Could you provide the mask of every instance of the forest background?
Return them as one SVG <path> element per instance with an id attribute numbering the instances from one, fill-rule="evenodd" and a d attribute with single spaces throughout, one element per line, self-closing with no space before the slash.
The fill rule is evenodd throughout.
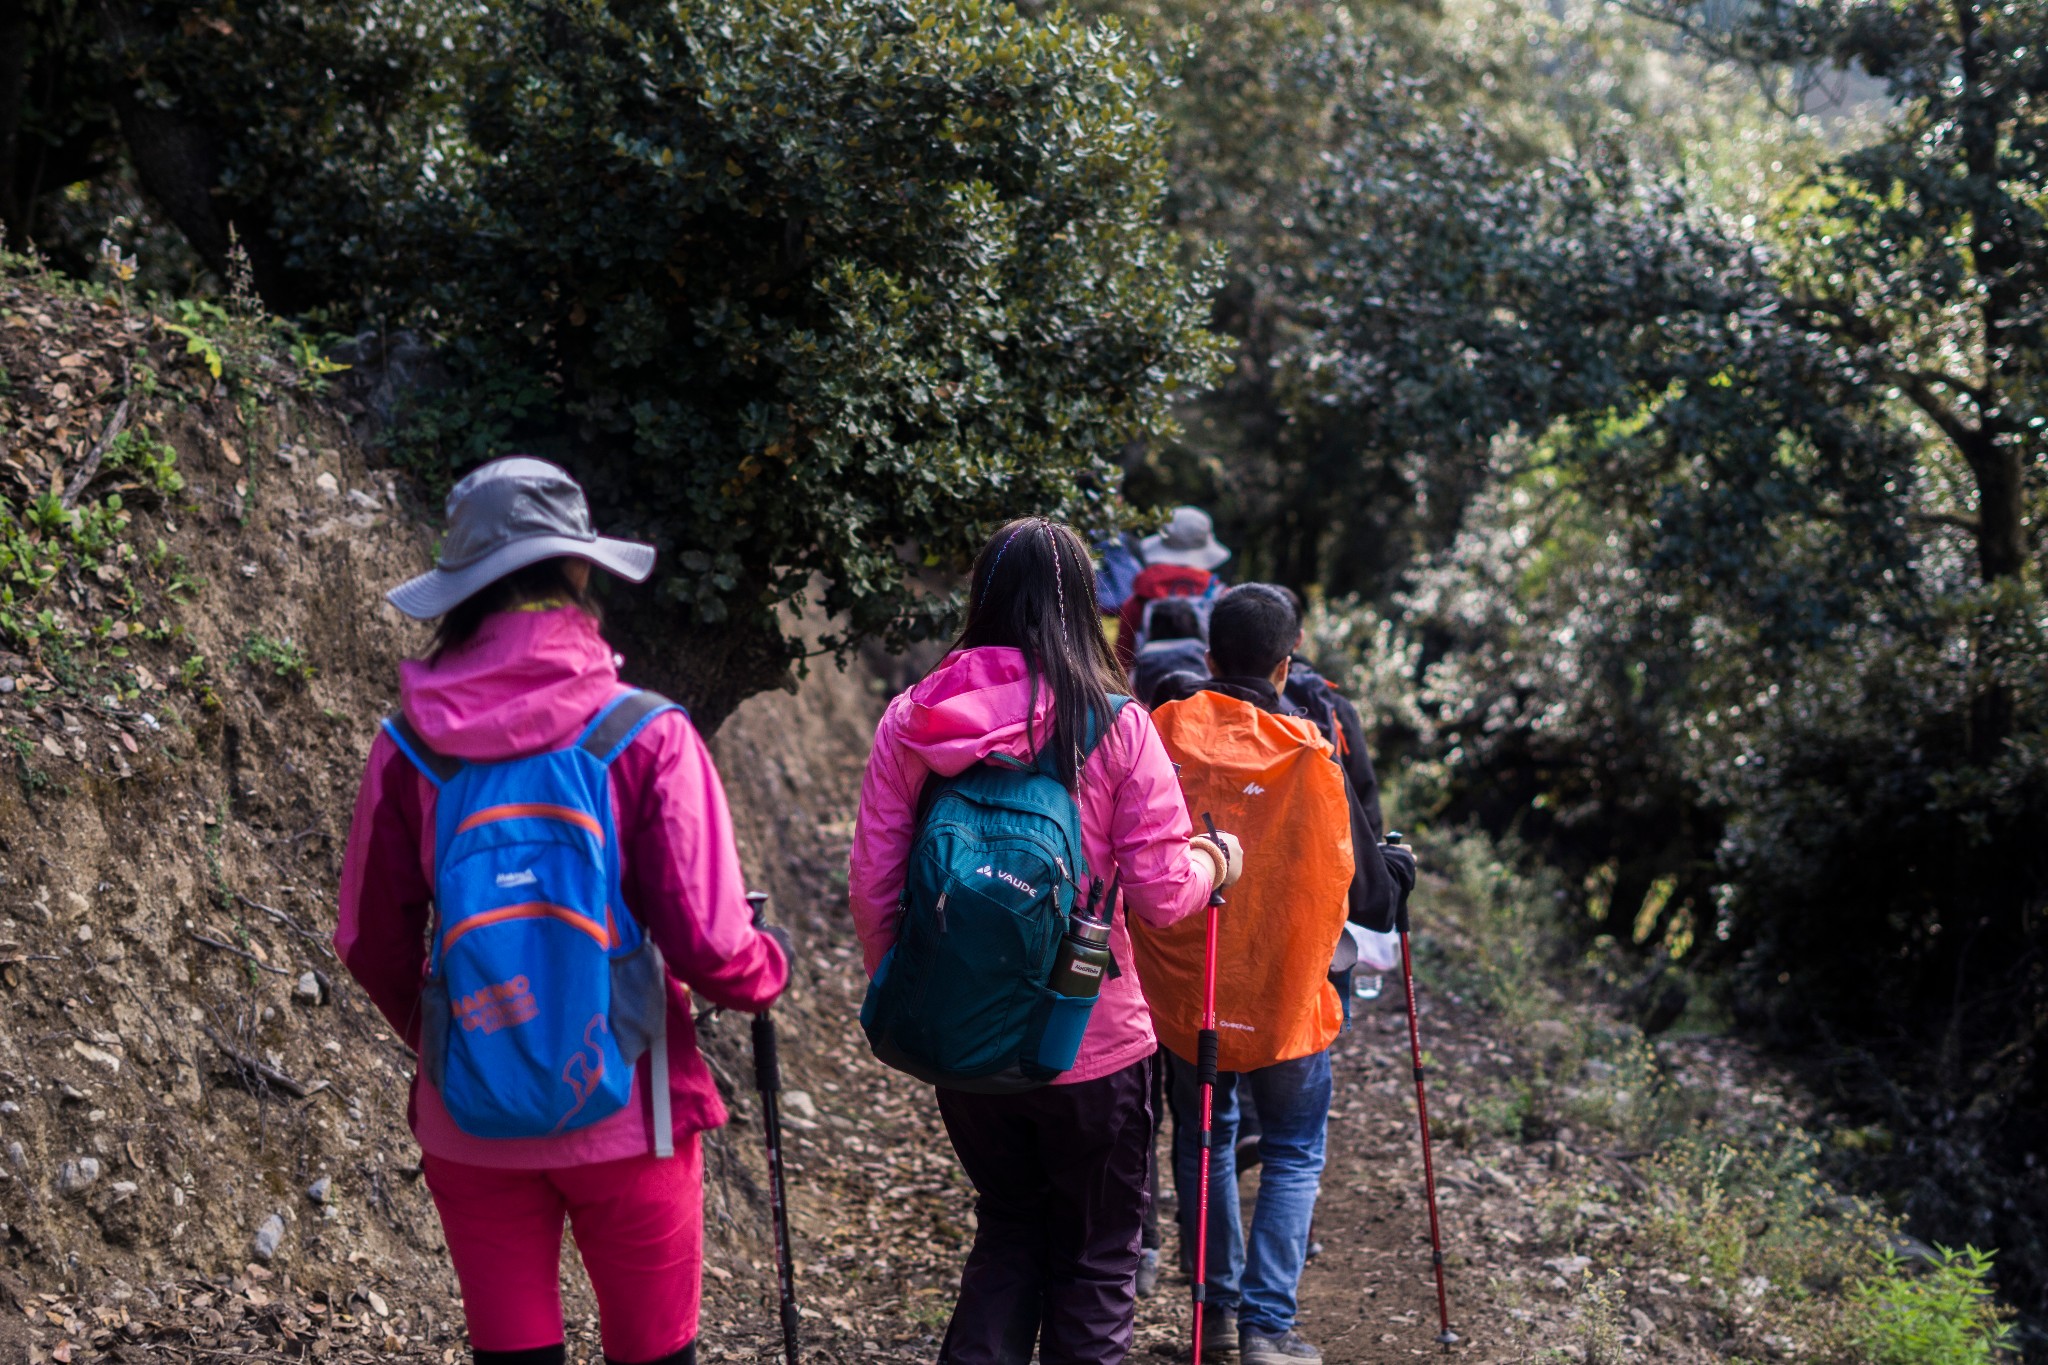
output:
<path id="1" fill-rule="evenodd" d="M 1287 581 L 1313 601 L 1316 652 L 1370 712 L 1411 815 L 1479 828 L 1558 886 L 1554 950 L 1598 963 L 1646 1029 L 1744 1027 L 1807 1063 L 1836 1169 L 1937 1241 L 1999 1247 L 1999 1289 L 2037 1323 L 2048 1315 L 2048 1194 L 2036 1173 L 2048 1125 L 2048 654 L 2041 574 L 2048 5 L 2038 0 L 1633 0 L 1617 3 L 1095 0 L 1071 12 L 947 0 L 224 3 L 220 0 L 18 0 L 0 9 L 0 215 L 10 247 L 117 291 L 162 293 L 200 349 L 237 307 L 281 316 L 308 356 L 343 366 L 369 426 L 432 487 L 508 447 L 562 458 L 590 482 L 604 522 L 657 542 L 668 569 L 651 597 L 620 603 L 619 624 L 706 726 L 822 651 L 940 637 L 954 612 L 945 577 L 1001 518 L 1041 510 L 1107 533 L 1181 500 L 1213 508 L 1237 577 Z M 16 649 L 63 647 L 32 560 L 9 541 L 0 629 Z M 54 488 L 0 506 L 0 532 L 34 538 L 69 516 Z M 832 623 L 821 646 L 788 629 L 792 604 Z"/>

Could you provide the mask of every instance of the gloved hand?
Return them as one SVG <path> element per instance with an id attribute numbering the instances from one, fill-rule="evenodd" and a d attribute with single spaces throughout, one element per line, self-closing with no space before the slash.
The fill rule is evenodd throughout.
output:
<path id="1" fill-rule="evenodd" d="M 1244 854 L 1241 843 L 1235 835 L 1225 831 L 1219 831 L 1213 843 L 1206 835 L 1197 835 L 1190 842 L 1190 850 L 1198 850 L 1210 859 L 1213 871 L 1218 873 L 1213 883 L 1217 889 L 1227 888 L 1237 882 L 1242 875 Z"/>
<path id="2" fill-rule="evenodd" d="M 793 969 L 795 962 L 793 941 L 788 931 L 784 926 L 778 924 L 763 927 L 760 931 L 775 941 L 782 952 L 785 960 Z"/>
<path id="3" fill-rule="evenodd" d="M 1379 851 L 1388 872 L 1396 886 L 1399 897 L 1404 901 L 1416 886 L 1417 874 L 1416 859 L 1411 848 L 1404 844 L 1397 845 L 1381 844 Z"/>

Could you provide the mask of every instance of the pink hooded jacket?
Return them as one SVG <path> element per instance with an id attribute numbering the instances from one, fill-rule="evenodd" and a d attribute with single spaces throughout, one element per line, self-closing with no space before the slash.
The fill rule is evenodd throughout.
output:
<path id="1" fill-rule="evenodd" d="M 691 991 L 724 1008 L 755 1012 L 770 1003 L 787 983 L 788 966 L 772 939 L 753 928 L 725 795 L 702 740 L 684 715 L 669 711 L 650 723 L 611 767 L 612 794 L 626 902 L 660 947 L 669 969 L 669 1074 L 674 1130 L 681 1135 L 724 1124 L 727 1115 L 695 1043 Z M 453 757 L 486 762 L 563 746 L 621 689 L 614 655 L 586 613 L 568 607 L 490 616 L 472 641 L 435 665 L 409 661 L 400 666 L 403 714 L 432 748 Z M 435 790 L 381 730 L 370 753 L 346 849 L 335 948 L 400 1038 L 418 1049 L 419 1007 L 431 917 Z M 439 1158 L 478 1166 L 545 1169 L 641 1156 L 653 1150 L 647 1057 L 635 1072 L 634 1100 L 617 1113 L 576 1132 L 534 1139 L 486 1139 L 461 1132 L 424 1075 L 414 1081 L 410 1119 L 421 1149 Z"/>
<path id="2" fill-rule="evenodd" d="M 1104 982 L 1075 1066 L 1054 1084 L 1079 1083 L 1112 1074 L 1153 1051 L 1155 1038 L 1138 979 L 1124 914 L 1134 912 L 1161 928 L 1205 906 L 1211 887 L 1210 865 L 1187 851 L 1192 830 L 1174 768 L 1144 706 L 1128 704 L 1081 770 L 1079 797 L 1084 850 L 1092 876 L 1122 875 L 1122 906 L 1114 917 L 1110 946 L 1122 974 Z M 1025 721 L 1030 691 L 1023 655 L 1016 649 L 987 647 L 954 652 L 918 685 L 892 702 L 880 722 L 863 784 L 850 860 L 850 906 L 870 977 L 896 939 L 899 897 L 905 880 L 918 796 L 928 774 L 954 775 L 996 753 L 1029 760 Z M 1034 735 L 1043 736 L 1050 721 L 1052 698 L 1041 684 L 1032 721 Z"/>

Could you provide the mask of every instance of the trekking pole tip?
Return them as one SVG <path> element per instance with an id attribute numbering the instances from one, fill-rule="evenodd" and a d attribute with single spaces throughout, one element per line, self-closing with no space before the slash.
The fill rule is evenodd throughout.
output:
<path id="1" fill-rule="evenodd" d="M 1461 1340 L 1457 1333 L 1446 1329 L 1438 1335 L 1436 1340 L 1446 1351 Z"/>

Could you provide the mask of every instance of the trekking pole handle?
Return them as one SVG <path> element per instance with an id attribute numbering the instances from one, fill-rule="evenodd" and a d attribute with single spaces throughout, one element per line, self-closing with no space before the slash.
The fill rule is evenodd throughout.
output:
<path id="1" fill-rule="evenodd" d="M 751 891 L 746 893 L 745 897 L 752 911 L 752 926 L 758 929 L 764 926 L 766 906 L 770 898 L 769 893 L 761 891 Z M 1399 836 L 1393 836 L 1396 840 Z"/>
<path id="2" fill-rule="evenodd" d="M 770 1015 L 764 1012 L 753 1017 L 751 1028 L 757 1092 L 766 1098 L 776 1095 L 781 1090 L 777 1033 Z"/>
<path id="3" fill-rule="evenodd" d="M 1228 850 L 1222 845 L 1212 814 L 1204 812 L 1202 817 L 1208 837 L 1221 856 L 1228 860 Z M 1227 863 L 1217 869 L 1217 882 L 1212 888 L 1209 904 L 1219 906 L 1225 903 L 1221 888 L 1222 879 L 1228 874 Z"/>
<path id="4" fill-rule="evenodd" d="M 1398 898 L 1396 917 L 1396 928 L 1398 933 L 1405 936 L 1410 929 L 1408 898 L 1409 893 L 1404 891 Z M 1404 836 L 1398 831 L 1388 831 L 1384 842 L 1387 846 L 1400 847 L 1405 846 Z"/>

